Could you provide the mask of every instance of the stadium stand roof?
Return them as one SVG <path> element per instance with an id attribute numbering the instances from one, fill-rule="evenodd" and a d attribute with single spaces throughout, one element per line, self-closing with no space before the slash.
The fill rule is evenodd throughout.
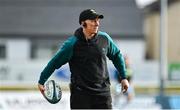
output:
<path id="1" fill-rule="evenodd" d="M 113 35 L 119 36 L 124 37 L 122 36 L 137 37 L 143 37 L 142 24 L 143 26 L 143 14 L 141 10 L 137 8 L 135 0 L 0 0 L 0 36 L 16 36 L 22 35 L 24 36 L 39 35 L 43 37 L 45 35 L 69 35 L 73 33 L 75 29 L 79 27 L 78 21 L 79 13 L 83 10 L 89 8 L 95 9 L 98 12 L 103 14 L 104 18 L 101 22 L 101 30 L 105 31 Z"/>

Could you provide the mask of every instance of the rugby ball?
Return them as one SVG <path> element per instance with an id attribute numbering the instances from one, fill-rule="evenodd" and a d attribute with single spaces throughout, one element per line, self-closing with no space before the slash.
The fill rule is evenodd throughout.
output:
<path id="1" fill-rule="evenodd" d="M 61 90 L 60 85 L 59 85 L 53 80 L 49 80 L 45 83 L 44 88 L 45 88 L 44 93 L 45 100 L 46 99 L 48 99 L 46 100 L 52 104 L 55 104 L 59 102 L 61 99 L 62 94 Z"/>

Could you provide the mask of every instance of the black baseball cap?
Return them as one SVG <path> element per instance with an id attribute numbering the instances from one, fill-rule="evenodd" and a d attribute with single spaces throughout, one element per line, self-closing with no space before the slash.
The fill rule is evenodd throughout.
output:
<path id="1" fill-rule="evenodd" d="M 95 10 L 91 9 L 87 9 L 85 10 L 80 13 L 79 20 L 79 24 L 81 24 L 81 22 L 89 19 L 92 20 L 98 18 L 102 19 L 105 17 L 102 15 L 97 13 Z"/>

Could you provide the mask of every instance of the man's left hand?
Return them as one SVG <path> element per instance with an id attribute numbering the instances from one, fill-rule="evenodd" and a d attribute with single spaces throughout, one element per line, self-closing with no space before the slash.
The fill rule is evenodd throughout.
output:
<path id="1" fill-rule="evenodd" d="M 121 82 L 122 88 L 123 93 L 126 92 L 129 86 L 129 83 L 127 79 L 123 79 Z"/>

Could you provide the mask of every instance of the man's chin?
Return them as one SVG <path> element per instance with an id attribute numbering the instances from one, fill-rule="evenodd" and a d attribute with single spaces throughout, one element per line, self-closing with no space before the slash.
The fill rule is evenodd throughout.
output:
<path id="1" fill-rule="evenodd" d="M 97 30 L 93 32 L 95 33 L 93 34 L 97 34 L 98 30 Z"/>

